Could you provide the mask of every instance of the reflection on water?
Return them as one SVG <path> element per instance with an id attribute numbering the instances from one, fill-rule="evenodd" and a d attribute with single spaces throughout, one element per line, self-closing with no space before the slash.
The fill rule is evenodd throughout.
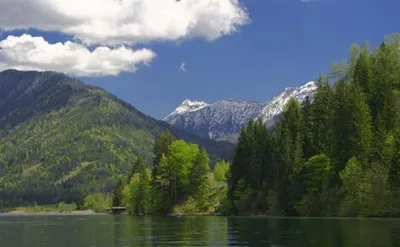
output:
<path id="1" fill-rule="evenodd" d="M 400 246 L 400 221 L 387 219 L 332 219 L 254 218 L 198 217 L 183 217 L 178 219 L 173 217 L 81 216 L 0 216 L 0 246 L 13 247 L 100 247 L 173 246 L 250 246 L 263 247 L 267 246 L 320 247 L 385 247 Z"/>

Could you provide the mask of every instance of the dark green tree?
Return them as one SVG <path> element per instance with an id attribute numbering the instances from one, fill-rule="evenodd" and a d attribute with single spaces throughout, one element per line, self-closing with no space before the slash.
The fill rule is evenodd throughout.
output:
<path id="1" fill-rule="evenodd" d="M 283 112 L 277 131 L 279 132 L 277 142 L 278 140 L 278 157 L 276 161 L 280 165 L 277 168 L 277 190 L 279 206 L 283 214 L 290 214 L 294 212 L 294 203 L 301 198 L 301 182 L 298 177 L 303 161 L 303 156 L 302 151 L 303 141 L 301 123 L 302 123 L 301 108 L 299 103 L 294 100 L 290 100 L 288 104 L 285 112 Z"/>
<path id="2" fill-rule="evenodd" d="M 158 173 L 156 176 L 152 175 L 151 192 L 151 213 L 156 214 L 164 215 L 172 212 L 173 204 L 172 200 L 170 196 L 171 179 L 171 169 L 167 156 L 163 154 L 157 166 L 158 168 Z"/>
<path id="3" fill-rule="evenodd" d="M 400 127 L 398 127 L 394 135 L 393 154 L 392 162 L 390 167 L 389 176 L 390 186 L 391 184 L 392 188 L 399 191 L 400 189 Z"/>
<path id="4" fill-rule="evenodd" d="M 327 206 L 329 196 L 327 196 L 328 194 L 330 183 L 335 173 L 329 157 L 323 154 L 321 155 L 317 155 L 313 157 L 306 161 L 301 171 L 302 180 L 304 184 L 305 188 L 305 192 L 302 198 L 302 200 L 297 203 L 296 206 L 297 211 L 302 215 L 307 216 L 320 216 L 326 214 L 325 210 Z"/>
<path id="5" fill-rule="evenodd" d="M 169 147 L 172 142 L 173 142 L 174 138 L 170 132 L 168 131 L 164 131 L 166 132 L 161 132 L 158 136 L 155 142 L 154 149 L 154 153 L 155 157 L 153 161 L 153 166 L 156 167 L 159 163 L 163 154 L 167 156 L 168 156 L 169 151 Z"/>
<path id="6" fill-rule="evenodd" d="M 330 155 L 332 152 L 332 141 L 333 109 L 333 92 L 331 87 L 326 77 L 320 77 L 317 82 L 318 87 L 316 92 L 314 96 L 314 100 L 311 106 L 311 117 L 307 116 L 310 119 L 305 119 L 302 121 L 311 120 L 310 132 L 312 137 L 311 147 L 314 151 L 311 156 L 318 154 L 323 154 Z M 306 158 L 310 158 L 307 155 Z"/>
<path id="7" fill-rule="evenodd" d="M 372 128 L 370 111 L 366 102 L 365 95 L 358 84 L 351 84 L 344 81 L 339 81 L 335 87 L 334 122 L 334 134 L 335 138 L 333 158 L 336 171 L 338 173 L 343 169 L 347 162 L 352 157 L 357 157 L 361 163 L 366 164 L 371 155 L 372 135 Z"/>
<path id="8" fill-rule="evenodd" d="M 311 106 L 311 102 L 310 97 L 307 96 L 305 100 L 302 102 L 301 107 L 303 119 L 302 124 L 303 146 L 303 154 L 305 159 L 311 158 L 317 152 L 314 146 L 313 126 L 314 124 Z"/>
<path id="9" fill-rule="evenodd" d="M 375 90 L 374 87 L 373 78 L 373 74 L 372 65 L 373 61 L 370 53 L 369 50 L 365 49 L 366 50 L 363 50 L 359 57 L 355 66 L 353 78 L 353 82 L 359 86 L 363 91 L 365 95 L 366 100 L 370 108 L 374 105 L 373 98 Z"/>
<path id="10" fill-rule="evenodd" d="M 398 69 L 398 57 L 398 45 L 387 45 L 383 42 L 378 51 L 374 60 L 373 73 L 374 84 L 373 103 L 371 107 L 371 110 L 375 126 L 383 129 L 386 133 L 391 130 L 393 130 L 396 122 L 395 99 L 393 93 L 393 89 L 400 81 Z M 377 121 L 378 114 L 380 117 L 380 122 Z"/>
<path id="11" fill-rule="evenodd" d="M 124 182 L 123 184 L 122 179 L 119 179 L 116 186 L 114 190 L 112 202 L 112 206 L 115 207 L 123 206 L 122 205 L 122 193 L 124 186 Z"/>

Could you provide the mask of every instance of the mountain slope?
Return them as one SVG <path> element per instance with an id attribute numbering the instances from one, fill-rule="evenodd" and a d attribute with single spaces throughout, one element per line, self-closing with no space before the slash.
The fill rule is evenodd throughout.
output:
<path id="1" fill-rule="evenodd" d="M 204 102 L 185 100 L 177 109 L 167 116 L 164 120 L 172 125 L 200 136 L 204 138 L 209 138 L 215 140 L 227 140 L 232 142 L 236 141 L 241 128 L 247 124 L 250 119 L 262 119 L 267 126 L 273 126 L 288 101 L 292 98 L 303 101 L 307 96 L 311 98 L 316 89 L 316 83 L 310 82 L 298 88 L 287 88 L 270 101 L 266 102 L 253 102 L 236 100 L 224 99 L 211 104 Z"/>
<path id="2" fill-rule="evenodd" d="M 86 85 L 62 74 L 50 72 L 23 72 L 9 70 L 0 73 L 0 199 L 31 201 L 50 203 L 60 200 L 74 200 L 87 193 L 94 191 L 110 191 L 114 186 L 118 177 L 128 175 L 132 172 L 134 160 L 139 156 L 149 161 L 153 158 L 152 151 L 155 137 L 161 130 L 170 130 L 175 137 L 203 145 L 212 156 L 228 156 L 234 147 L 230 144 L 205 140 L 147 116 L 121 100 L 99 88 Z"/>

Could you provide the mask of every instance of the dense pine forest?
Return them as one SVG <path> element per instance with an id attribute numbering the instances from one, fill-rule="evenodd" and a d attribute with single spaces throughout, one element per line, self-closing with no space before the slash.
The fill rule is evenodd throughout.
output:
<path id="1" fill-rule="evenodd" d="M 300 103 L 295 101 L 288 102 L 286 111 L 280 116 L 280 121 L 272 131 L 267 130 L 261 122 L 251 122 L 241 133 L 235 157 L 232 164 L 228 180 L 229 187 L 227 209 L 231 213 L 240 215 L 257 214 L 315 216 L 400 216 L 400 127 L 399 122 L 400 100 L 400 54 L 399 35 L 387 37 L 377 50 L 370 51 L 367 46 L 352 46 L 350 60 L 345 64 L 334 64 L 332 71 L 328 76 L 321 76 L 318 81 L 318 89 L 313 98 Z"/>

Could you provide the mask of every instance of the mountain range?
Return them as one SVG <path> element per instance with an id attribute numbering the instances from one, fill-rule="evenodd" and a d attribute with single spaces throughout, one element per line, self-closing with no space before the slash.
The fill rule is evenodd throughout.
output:
<path id="1" fill-rule="evenodd" d="M 232 144 L 202 138 L 145 115 L 127 103 L 99 88 L 87 85 L 63 74 L 51 72 L 44 72 L 7 70 L 0 73 L 0 205 L 2 200 L 45 203 L 53 203 L 59 201 L 75 201 L 85 194 L 97 191 L 102 192 L 111 191 L 119 178 L 125 178 L 132 173 L 134 163 L 138 156 L 151 163 L 155 138 L 161 131 L 169 130 L 175 137 L 203 146 L 214 160 L 220 157 L 229 159 L 234 147 Z"/>
<path id="2" fill-rule="evenodd" d="M 293 98 L 301 102 L 307 97 L 311 98 L 318 87 L 315 82 L 311 81 L 299 87 L 286 88 L 280 93 L 269 101 L 263 102 L 257 102 L 229 99 L 224 99 L 211 104 L 201 101 L 186 100 L 163 120 L 168 123 L 183 130 L 190 132 L 205 138 L 222 141 L 236 142 L 241 129 L 244 126 L 251 120 L 256 120 L 261 119 L 268 127 L 272 127 L 279 118 L 280 113 L 282 113 L 288 101 Z"/>
<path id="3" fill-rule="evenodd" d="M 152 118 L 137 110 L 132 106 L 100 88 L 87 85 L 80 81 L 59 73 L 49 72 L 7 70 L 0 73 L 0 201 L 10 201 L 19 205 L 30 202 L 45 203 L 53 203 L 59 201 L 76 201 L 84 195 L 93 192 L 110 192 L 115 186 L 119 178 L 125 178 L 132 173 L 135 160 L 140 156 L 150 164 L 153 157 L 153 147 L 156 136 L 162 131 L 169 130 L 175 137 L 203 146 L 214 160 L 220 158 L 231 159 L 235 145 L 224 140 L 234 141 L 241 128 L 251 119 L 261 119 L 269 126 L 273 125 L 288 100 L 292 97 L 301 100 L 312 95 L 316 87 L 312 81 L 299 88 L 288 88 L 268 102 L 254 102 L 226 99 L 212 104 L 187 100 L 163 121 Z"/>

